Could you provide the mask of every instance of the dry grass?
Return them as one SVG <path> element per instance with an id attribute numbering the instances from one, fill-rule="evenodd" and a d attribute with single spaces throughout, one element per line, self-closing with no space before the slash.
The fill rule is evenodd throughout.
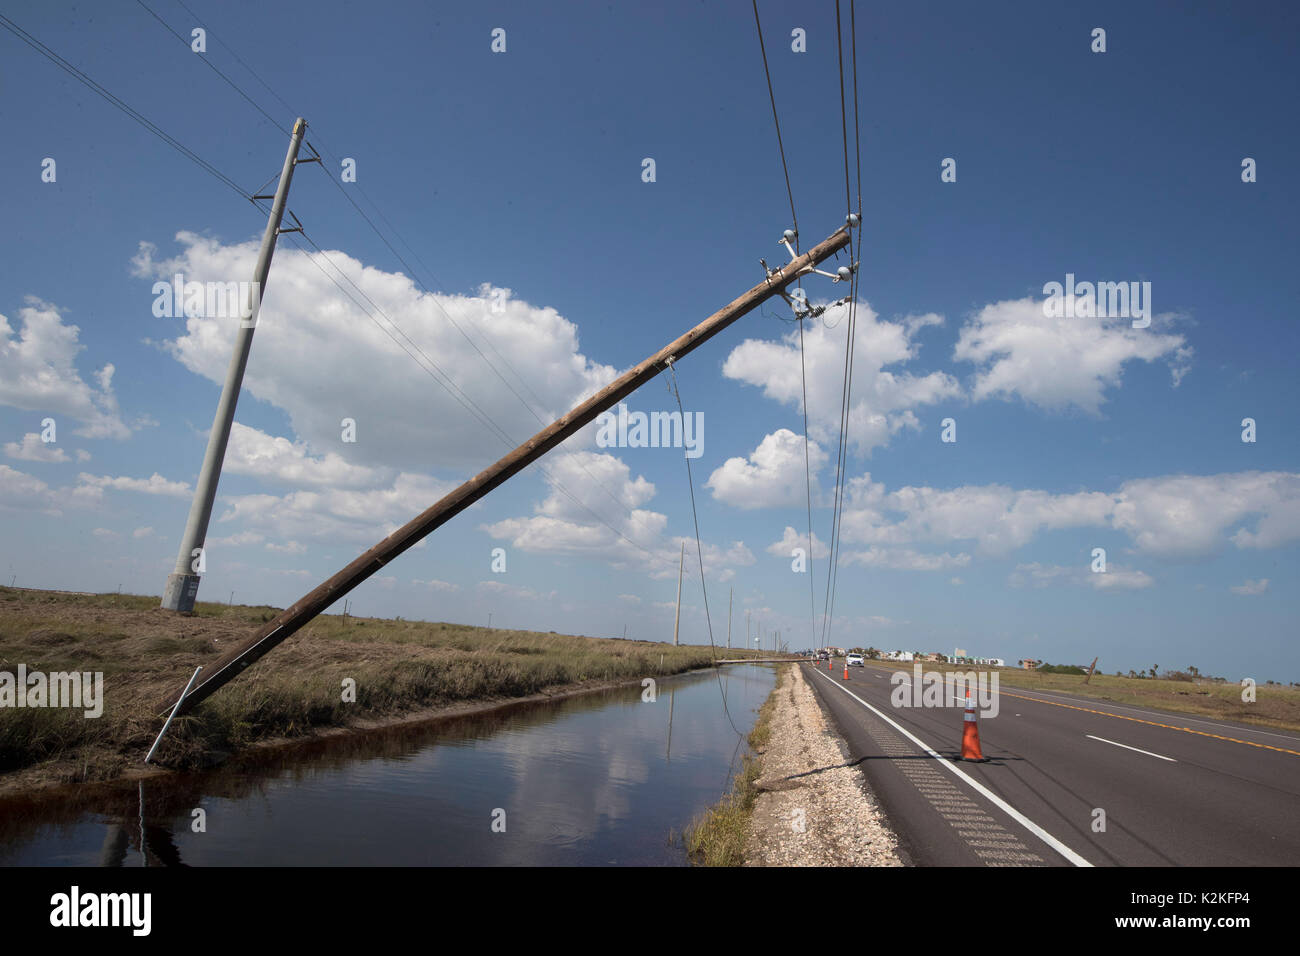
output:
<path id="1" fill-rule="evenodd" d="M 710 648 L 386 619 L 322 616 L 172 727 L 155 761 L 169 767 L 196 767 L 261 740 L 307 735 L 318 728 L 365 724 L 470 702 L 504 700 L 681 672 L 710 665 Z M 0 671 L 14 672 L 21 662 L 31 671 L 103 671 L 105 712 L 96 720 L 66 709 L 5 710 L 0 721 L 0 793 L 52 784 L 111 779 L 139 763 L 161 724 L 153 712 L 158 700 L 177 696 L 196 667 L 212 661 L 278 612 L 278 608 L 200 604 L 192 617 L 159 610 L 157 597 L 126 595 L 81 595 L 0 588 Z M 356 680 L 356 703 L 342 702 L 343 679 Z M 727 656 L 760 656 L 753 651 L 730 651 Z"/>
<path id="2" fill-rule="evenodd" d="M 689 826 L 684 835 L 684 842 L 692 863 L 705 866 L 739 866 L 743 864 L 747 829 L 758 793 L 755 785 L 762 767 L 756 756 L 747 753 L 743 758 L 742 771 L 735 777 L 732 790 L 717 804 L 707 810 Z M 749 746 L 760 753 L 770 741 L 772 716 L 775 710 L 778 693 L 790 684 L 790 666 L 783 665 L 779 667 L 776 685 L 760 709 L 755 723 L 748 737 Z"/>

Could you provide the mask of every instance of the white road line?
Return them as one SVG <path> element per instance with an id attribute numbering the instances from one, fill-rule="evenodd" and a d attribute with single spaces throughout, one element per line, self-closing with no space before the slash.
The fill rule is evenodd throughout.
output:
<path id="1" fill-rule="evenodd" d="M 1238 733 L 1277 737 L 1294 742 L 1300 742 L 1300 736 L 1271 732 L 1249 727 L 1195 718 L 1186 714 L 1147 708 L 1126 706 L 1092 697 L 1016 687 L 1011 687 L 1011 690 L 1018 691 L 1024 699 L 1037 700 L 1033 697 L 1024 696 L 1030 694 L 1038 694 L 1048 697 L 1055 697 L 1079 704 L 1090 703 L 1097 707 L 1101 707 L 1143 715 L 1147 717 L 1160 717 L 1177 719 L 1187 723 L 1200 724 Z"/>
<path id="2" fill-rule="evenodd" d="M 1173 758 L 1164 756 L 1110 740 L 1092 735 L 1084 735 L 1095 740 L 1134 751 L 1153 757 L 1171 762 L 1178 762 Z"/>
<path id="3" fill-rule="evenodd" d="M 934 758 L 938 763 L 1006 813 L 1070 862 L 1077 867 L 1093 867 L 1091 863 L 1017 810 L 996 794 L 942 757 L 933 749 L 888 716 L 849 690 L 828 677 L 831 684 L 855 699 Z"/>

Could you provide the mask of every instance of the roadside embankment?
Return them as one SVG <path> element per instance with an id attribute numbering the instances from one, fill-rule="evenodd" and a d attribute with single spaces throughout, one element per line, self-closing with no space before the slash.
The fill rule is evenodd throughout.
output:
<path id="1" fill-rule="evenodd" d="M 785 866 L 901 866 L 896 842 L 860 771 L 851 764 L 837 735 L 830 727 L 798 664 L 780 666 L 779 681 L 761 710 L 749 743 L 756 753 L 747 759 L 731 793 L 688 831 L 686 844 L 694 862 L 706 865 Z"/>
<path id="2" fill-rule="evenodd" d="M 364 729 L 591 690 L 710 666 L 711 648 L 411 621 L 323 615 L 171 728 L 154 761 L 169 768 L 199 768 L 238 750 L 341 729 Z M 0 588 L 0 683 L 14 693 L 18 673 L 102 672 L 102 716 L 87 718 L 83 709 L 43 705 L 0 708 L 0 795 L 83 781 L 103 781 L 142 774 L 144 755 L 161 725 L 154 711 L 159 700 L 178 695 L 197 666 L 210 663 L 277 613 L 277 608 L 199 604 L 191 617 L 160 610 L 156 596 L 93 595 Z M 729 657 L 763 656 L 760 652 L 732 650 Z"/>

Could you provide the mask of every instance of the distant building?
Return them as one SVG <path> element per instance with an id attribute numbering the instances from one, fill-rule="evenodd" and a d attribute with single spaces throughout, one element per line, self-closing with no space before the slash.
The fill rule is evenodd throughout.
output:
<path id="1" fill-rule="evenodd" d="M 1018 663 L 1024 670 L 1033 670 L 1040 666 L 1043 662 L 1041 660 L 1033 659 L 1021 659 Z"/>

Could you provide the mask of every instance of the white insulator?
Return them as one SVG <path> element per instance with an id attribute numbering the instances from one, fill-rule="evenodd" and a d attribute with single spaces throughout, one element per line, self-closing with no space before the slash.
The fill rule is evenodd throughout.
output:
<path id="1" fill-rule="evenodd" d="M 837 275 L 841 281 L 847 281 L 851 278 L 852 270 L 846 266 L 840 266 L 837 270 Z"/>

